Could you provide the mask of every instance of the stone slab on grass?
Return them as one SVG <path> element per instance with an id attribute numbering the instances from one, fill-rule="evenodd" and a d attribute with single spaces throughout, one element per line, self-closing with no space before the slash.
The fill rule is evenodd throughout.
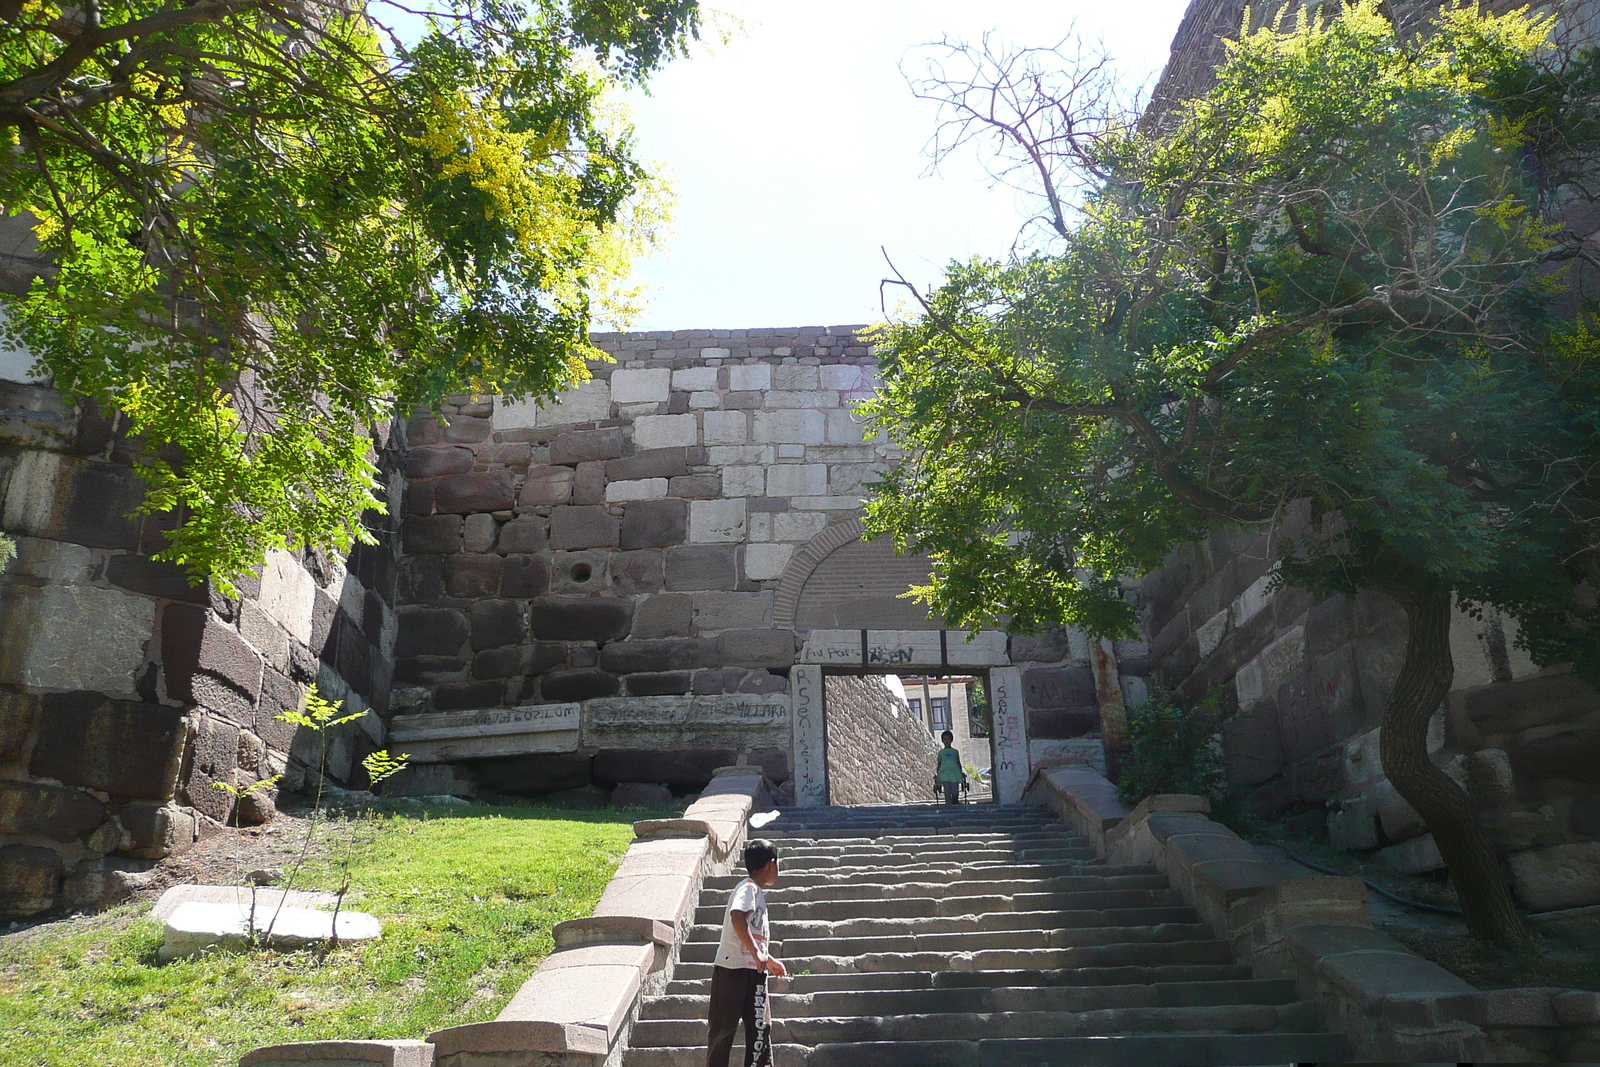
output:
<path id="1" fill-rule="evenodd" d="M 280 906 L 317 909 L 331 909 L 337 904 L 337 895 L 331 892 L 271 889 L 246 886 L 225 886 L 178 884 L 165 891 L 150 912 L 150 919 L 163 923 L 173 915 L 181 905 L 192 902 L 222 904 L 235 904 L 249 909 L 253 891 L 258 914 L 265 909 L 275 909 Z"/>
<path id="2" fill-rule="evenodd" d="M 181 904 L 165 922 L 165 935 L 158 956 L 164 962 L 217 949 L 241 948 L 249 944 L 252 922 L 249 904 L 188 901 Z M 263 909 L 258 902 L 254 917 L 254 928 L 268 947 L 285 950 L 308 947 L 326 942 L 336 933 L 341 942 L 373 940 L 381 935 L 381 924 L 370 914 L 350 911 L 333 912 L 289 906 L 278 909 Z"/>
<path id="3" fill-rule="evenodd" d="M 434 1046 L 428 1042 L 412 1040 L 352 1040 L 299 1042 L 262 1047 L 246 1054 L 239 1062 L 239 1067 L 431 1067 L 434 1063 Z"/>

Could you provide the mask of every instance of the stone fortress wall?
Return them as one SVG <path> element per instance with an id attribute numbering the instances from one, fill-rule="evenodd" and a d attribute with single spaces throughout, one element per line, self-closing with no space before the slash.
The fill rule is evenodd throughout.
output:
<path id="1" fill-rule="evenodd" d="M 379 545 L 358 547 L 345 562 L 313 554 L 274 553 L 262 575 L 243 584 L 240 599 L 188 584 L 179 568 L 149 558 L 164 545 L 160 520 L 129 518 L 145 493 L 120 425 L 90 405 L 73 405 L 28 375 L 33 361 L 22 353 L 0 351 L 0 529 L 16 541 L 19 556 L 0 576 L 0 916 L 13 918 L 61 907 L 96 908 L 117 897 L 119 871 L 136 871 L 191 845 L 208 821 L 260 822 L 271 816 L 275 790 L 259 791 L 240 806 L 214 782 L 242 788 L 279 772 L 294 786 L 322 759 L 318 738 L 274 718 L 302 706 L 309 683 L 364 716 L 330 736 L 327 768 L 338 781 L 347 781 L 358 758 L 382 744 L 389 688 L 399 517 L 368 516 Z M 391 500 L 399 498 L 403 427 L 396 426 L 374 437 Z"/>
<path id="2" fill-rule="evenodd" d="M 879 676 L 834 676 L 826 680 L 827 727 L 830 803 L 842 806 L 926 802 L 933 796 L 931 784 L 939 745 L 926 726 Z"/>

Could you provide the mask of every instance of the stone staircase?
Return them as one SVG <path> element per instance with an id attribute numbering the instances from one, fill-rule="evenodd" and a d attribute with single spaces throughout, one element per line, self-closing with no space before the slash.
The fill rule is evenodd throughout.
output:
<path id="1" fill-rule="evenodd" d="M 1343 1037 L 1323 1031 L 1316 1006 L 1298 1000 L 1292 981 L 1254 980 L 1153 867 L 1107 867 L 1086 843 L 1039 808 L 987 805 L 790 809 L 760 833 L 780 845 L 781 881 L 768 895 L 775 952 L 791 970 L 789 980 L 772 980 L 774 1067 L 1039 1067 L 1047 1065 L 1199 1065 L 1344 1061 Z M 710 972 L 726 898 L 737 877 L 709 878 L 673 979 L 664 994 L 644 999 L 623 1067 L 703 1067 Z M 743 1063 L 743 1049 L 736 1046 L 731 1064 Z"/>

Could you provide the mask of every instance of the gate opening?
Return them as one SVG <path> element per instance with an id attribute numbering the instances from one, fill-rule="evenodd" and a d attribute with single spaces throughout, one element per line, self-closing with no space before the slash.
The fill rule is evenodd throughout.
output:
<path id="1" fill-rule="evenodd" d="M 939 676 L 825 672 L 823 676 L 823 706 L 828 804 L 839 806 L 921 804 L 944 803 L 944 797 L 934 780 L 942 732 L 949 730 L 966 776 L 967 788 L 960 793 L 963 803 L 992 803 L 993 740 L 988 706 L 986 673 Z"/>

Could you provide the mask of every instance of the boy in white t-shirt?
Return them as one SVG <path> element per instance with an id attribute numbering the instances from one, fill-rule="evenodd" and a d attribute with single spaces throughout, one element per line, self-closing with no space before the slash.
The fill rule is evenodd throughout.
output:
<path id="1" fill-rule="evenodd" d="M 786 976 L 786 968 L 768 952 L 769 926 L 764 889 L 775 885 L 778 875 L 778 849 L 769 841 L 758 839 L 747 842 L 743 855 L 748 877 L 740 881 L 731 893 L 714 962 L 710 992 L 707 1067 L 728 1067 L 733 1041 L 741 1020 L 745 1028 L 745 1067 L 770 1067 L 772 1060 L 765 975 Z"/>

